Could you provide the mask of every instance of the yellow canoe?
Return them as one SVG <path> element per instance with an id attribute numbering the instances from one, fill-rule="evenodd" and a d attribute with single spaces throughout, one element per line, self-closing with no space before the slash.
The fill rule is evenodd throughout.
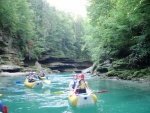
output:
<path id="1" fill-rule="evenodd" d="M 2 97 L 2 94 L 0 94 L 0 97 Z"/>
<path id="2" fill-rule="evenodd" d="M 29 82 L 25 81 L 24 83 L 27 87 L 32 88 L 42 88 L 43 85 L 41 81 Z"/>
<path id="3" fill-rule="evenodd" d="M 96 104 L 97 100 L 97 96 L 95 94 L 88 92 L 90 93 L 86 93 L 78 94 L 77 95 L 70 91 L 68 94 L 68 98 L 70 103 L 74 106 L 78 107 L 79 106 L 90 106 Z"/>
<path id="4" fill-rule="evenodd" d="M 44 77 L 39 76 L 37 77 L 41 80 L 45 80 L 46 79 L 45 75 Z"/>

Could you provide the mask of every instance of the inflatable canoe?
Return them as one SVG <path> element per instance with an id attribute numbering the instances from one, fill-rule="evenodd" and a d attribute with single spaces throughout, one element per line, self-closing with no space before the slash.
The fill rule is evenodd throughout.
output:
<path id="1" fill-rule="evenodd" d="M 29 82 L 25 81 L 24 83 L 27 87 L 32 88 L 42 88 L 43 85 L 41 81 Z"/>
<path id="2" fill-rule="evenodd" d="M 90 92 L 89 93 L 75 94 L 74 93 L 70 91 L 68 94 L 68 98 L 70 103 L 74 106 L 78 107 L 83 106 L 90 106 L 96 104 L 97 100 L 97 96 L 94 94 Z"/>
<path id="3" fill-rule="evenodd" d="M 45 75 L 44 77 L 39 76 L 37 77 L 41 80 L 45 80 L 46 79 Z"/>

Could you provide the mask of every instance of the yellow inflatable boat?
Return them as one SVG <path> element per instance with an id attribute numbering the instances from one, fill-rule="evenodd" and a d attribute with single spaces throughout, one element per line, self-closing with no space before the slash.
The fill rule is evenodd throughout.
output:
<path id="1" fill-rule="evenodd" d="M 78 107 L 83 106 L 90 106 L 96 104 L 97 100 L 97 96 L 94 94 L 90 92 L 86 93 L 78 94 L 74 94 L 74 93 L 70 91 L 68 94 L 68 98 L 70 103 L 74 106 Z"/>
<path id="2" fill-rule="evenodd" d="M 42 88 L 43 84 L 41 81 L 29 82 L 25 81 L 24 83 L 27 87 L 32 88 Z"/>
<path id="3" fill-rule="evenodd" d="M 45 75 L 44 77 L 40 76 L 37 77 L 41 80 L 45 80 L 46 79 Z"/>

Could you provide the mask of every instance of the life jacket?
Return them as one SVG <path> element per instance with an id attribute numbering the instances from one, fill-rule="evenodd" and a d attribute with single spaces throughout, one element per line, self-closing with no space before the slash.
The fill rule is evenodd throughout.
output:
<path id="1" fill-rule="evenodd" d="M 74 83 L 72 87 L 74 90 L 77 82 L 77 80 L 74 80 Z"/>
<path id="2" fill-rule="evenodd" d="M 29 75 L 28 82 L 35 82 L 35 75 L 31 75 L 30 77 Z"/>
<path id="3" fill-rule="evenodd" d="M 79 83 L 78 89 L 86 89 L 86 84 L 84 80 L 80 80 Z"/>
<path id="4" fill-rule="evenodd" d="M 78 91 L 79 95 L 81 93 L 86 93 L 86 84 L 84 80 L 80 80 L 79 82 Z"/>

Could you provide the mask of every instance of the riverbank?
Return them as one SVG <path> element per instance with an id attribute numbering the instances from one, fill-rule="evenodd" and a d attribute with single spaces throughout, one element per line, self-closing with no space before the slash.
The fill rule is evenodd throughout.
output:
<path id="1" fill-rule="evenodd" d="M 0 77 L 9 77 L 22 76 L 26 76 L 30 73 L 28 72 L 16 72 L 12 73 L 8 72 L 1 72 L 0 75 Z M 91 77 L 94 77 L 99 76 L 100 79 L 112 80 L 116 80 L 121 81 L 119 80 L 123 80 L 125 79 L 121 79 L 117 76 L 110 77 L 106 76 L 105 72 L 104 74 L 100 74 L 96 75 L 96 74 L 91 75 Z M 127 81 L 138 82 L 139 83 L 150 84 L 150 78 L 133 78 L 130 80 L 124 80 Z"/>
<path id="2" fill-rule="evenodd" d="M 8 72 L 1 72 L 0 75 L 2 77 L 6 77 L 11 76 L 9 77 L 18 76 L 26 76 L 30 73 L 28 72 L 16 72 L 12 73 Z"/>
<path id="3" fill-rule="evenodd" d="M 137 78 L 137 77 L 130 79 L 132 80 L 121 79 L 117 76 L 109 77 L 105 75 L 107 74 L 98 74 L 97 77 L 98 75 L 100 79 L 111 80 L 115 80 L 119 81 L 122 80 L 136 82 L 146 84 L 150 84 L 150 78 Z M 93 77 L 97 75 L 92 75 L 94 76 L 90 76 Z"/>

